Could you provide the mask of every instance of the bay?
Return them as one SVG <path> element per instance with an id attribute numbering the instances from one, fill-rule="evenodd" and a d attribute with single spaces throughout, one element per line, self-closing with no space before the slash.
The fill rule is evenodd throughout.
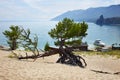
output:
<path id="1" fill-rule="evenodd" d="M 87 30 L 88 36 L 87 34 L 86 38 L 82 39 L 87 42 L 88 42 L 89 46 L 89 47 L 93 47 L 93 42 L 97 39 L 103 40 L 101 41 L 103 42 L 108 46 L 110 46 L 115 43 L 120 44 L 120 26 L 114 26 L 106 25 L 100 26 L 93 23 L 88 23 L 89 27 L 88 32 Z"/>
<path id="2" fill-rule="evenodd" d="M 51 38 L 50 37 L 48 34 L 48 33 L 51 29 L 55 27 L 55 25 L 59 22 L 55 21 L 50 21 L 42 20 L 40 21 L 27 21 L 29 22 L 25 21 L 4 21 L 0 22 L 0 45 L 8 46 L 6 40 L 7 40 L 3 34 L 1 33 L 4 32 L 6 30 L 8 30 L 11 25 L 17 25 L 22 27 L 26 29 L 28 29 L 28 27 L 31 31 L 32 35 L 36 34 L 38 36 L 39 40 L 38 48 L 39 47 L 41 49 L 43 49 L 45 44 L 47 43 L 45 42 L 49 42 L 50 46 L 54 46 L 54 40 Z M 87 30 L 88 35 L 83 39 L 83 42 L 87 42 L 89 45 L 89 47 L 93 47 L 93 43 L 96 39 L 100 39 L 101 40 L 105 43 L 110 46 L 111 45 L 114 43 L 116 43 L 120 44 L 120 26 L 106 26 L 108 25 L 100 26 L 93 23 L 87 23 L 88 25 L 88 32 Z"/>

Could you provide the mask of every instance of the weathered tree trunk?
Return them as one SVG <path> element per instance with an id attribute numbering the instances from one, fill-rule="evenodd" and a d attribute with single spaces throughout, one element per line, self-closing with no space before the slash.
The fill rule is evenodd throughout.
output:
<path id="1" fill-rule="evenodd" d="M 81 56 L 77 56 L 72 53 L 72 49 L 67 47 L 64 49 L 63 48 L 59 49 L 60 51 L 59 52 L 63 55 L 61 56 L 60 57 L 57 61 L 57 63 L 62 63 L 74 65 L 78 65 L 79 67 L 83 67 L 87 66 L 86 62 L 85 61 Z M 84 63 L 84 65 L 82 64 Z M 81 62 L 81 60 L 82 60 L 82 61 Z M 83 63 L 82 62 L 83 60 Z"/>
<path id="2" fill-rule="evenodd" d="M 32 58 L 30 59 L 35 59 L 43 57 L 50 56 L 55 54 L 59 54 L 60 56 L 60 58 L 55 62 L 65 64 L 76 65 L 83 68 L 88 65 L 86 63 L 85 61 L 82 57 L 77 55 L 77 56 L 72 53 L 72 49 L 67 47 L 65 48 L 61 47 L 58 49 L 59 48 L 55 48 L 49 47 L 50 50 L 46 52 L 43 54 L 34 55 L 28 56 L 28 55 L 24 57 L 20 56 L 22 57 L 18 57 L 18 59 L 27 59 Z"/>

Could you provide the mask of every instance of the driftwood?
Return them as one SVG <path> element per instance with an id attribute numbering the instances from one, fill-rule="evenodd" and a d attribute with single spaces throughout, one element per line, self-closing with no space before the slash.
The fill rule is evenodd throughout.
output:
<path id="1" fill-rule="evenodd" d="M 51 50 L 44 52 L 44 54 L 33 55 L 29 56 L 28 55 L 23 57 L 23 56 L 18 57 L 18 59 L 34 59 L 38 58 L 45 57 L 53 55 L 58 54 L 58 49 L 56 48 L 52 48 L 54 49 L 53 51 L 51 47 Z"/>
<path id="2" fill-rule="evenodd" d="M 96 70 L 90 70 L 97 73 L 108 74 L 119 75 L 120 73 L 120 72 L 116 72 L 114 73 L 102 71 Z"/>
<path id="3" fill-rule="evenodd" d="M 63 48 L 57 48 L 49 47 L 49 51 L 44 52 L 44 54 L 33 55 L 29 56 L 28 57 L 27 53 L 25 57 L 21 56 L 17 58 L 20 59 L 31 59 L 29 58 L 36 60 L 38 58 L 45 57 L 57 54 L 59 54 L 60 57 L 57 61 L 57 63 L 68 64 L 72 65 L 76 65 L 83 68 L 88 65 L 86 63 L 85 61 L 81 56 L 75 55 L 72 53 L 72 48 L 67 48 L 69 47 Z"/>

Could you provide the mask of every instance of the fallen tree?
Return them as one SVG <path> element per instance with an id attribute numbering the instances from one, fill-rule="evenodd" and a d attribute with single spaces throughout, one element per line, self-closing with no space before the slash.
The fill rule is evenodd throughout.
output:
<path id="1" fill-rule="evenodd" d="M 18 58 L 19 60 L 24 59 L 34 59 L 34 61 L 38 58 L 46 57 L 49 56 L 57 54 L 61 55 L 60 56 L 60 57 L 57 61 L 57 63 L 67 64 L 74 65 L 78 65 L 78 66 L 83 68 L 87 66 L 87 64 L 84 59 L 80 56 L 78 55 L 74 55 L 71 51 L 70 53 L 70 49 L 66 48 L 65 49 L 61 49 L 50 47 L 49 46 L 49 51 L 47 51 L 42 54 L 40 54 L 28 56 L 26 52 L 26 56 L 18 56 Z"/>

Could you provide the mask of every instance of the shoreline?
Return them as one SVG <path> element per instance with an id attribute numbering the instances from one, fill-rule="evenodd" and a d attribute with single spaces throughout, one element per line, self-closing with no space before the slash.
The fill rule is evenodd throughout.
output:
<path id="1" fill-rule="evenodd" d="M 10 50 L 10 48 L 8 46 L 0 45 L 0 50 Z"/>

